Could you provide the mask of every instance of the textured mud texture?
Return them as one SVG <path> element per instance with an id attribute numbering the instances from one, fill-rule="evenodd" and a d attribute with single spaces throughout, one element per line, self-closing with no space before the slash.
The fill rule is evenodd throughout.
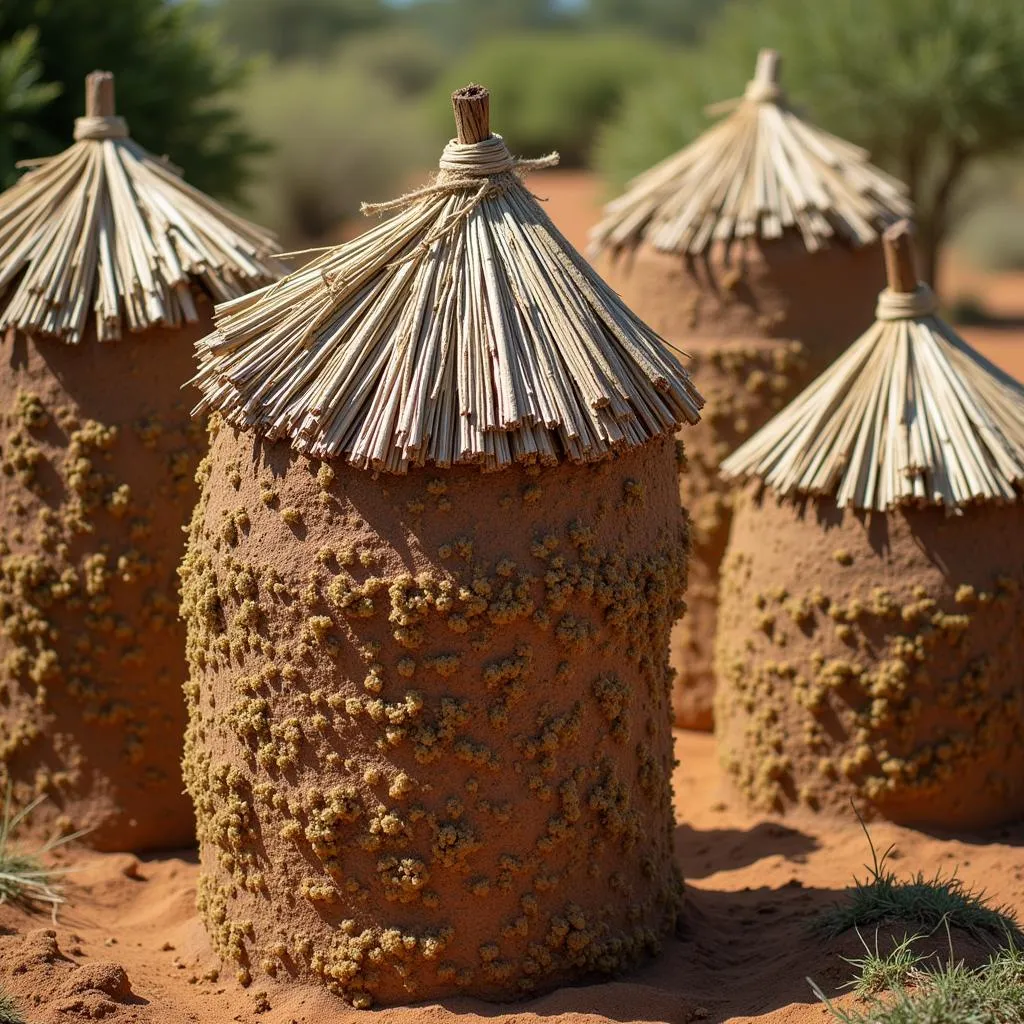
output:
<path id="1" fill-rule="evenodd" d="M 177 568 L 184 545 L 183 529 L 196 499 L 195 469 L 206 439 L 187 414 L 194 395 L 179 388 L 192 374 L 193 341 L 209 329 L 208 320 L 182 331 L 151 331 L 102 345 L 90 334 L 77 346 L 9 334 L 0 344 L 0 788 L 12 782 L 19 803 L 46 793 L 47 798 L 30 819 L 38 831 L 92 829 L 85 841 L 101 849 L 133 850 L 186 844 L 194 839 L 194 821 L 182 784 L 180 761 L 184 726 L 185 630 L 177 615 Z"/>
<path id="2" fill-rule="evenodd" d="M 674 442 L 668 437 L 614 461 L 588 467 L 518 468 L 487 475 L 473 468 L 374 477 L 339 463 L 320 463 L 217 425 L 182 572 L 190 667 L 186 781 L 197 810 L 201 849 L 200 908 L 215 946 L 245 985 L 262 975 L 318 980 L 357 1006 L 408 1002 L 465 991 L 485 998 L 510 999 L 595 973 L 612 973 L 656 949 L 676 918 L 682 886 L 673 862 L 672 756 L 668 640 L 672 620 L 681 612 L 688 546 L 676 486 Z"/>
<path id="3" fill-rule="evenodd" d="M 796 805 L 849 817 L 849 800 L 898 823 L 917 826 L 977 827 L 1018 820 L 1024 813 L 1024 632 L 1024 509 L 1019 505 L 968 509 L 962 517 L 946 517 L 940 509 L 924 509 L 872 517 L 838 511 L 830 501 L 799 506 L 745 491 L 737 498 L 731 542 L 723 565 L 717 655 L 716 724 L 724 770 L 753 806 L 775 809 Z"/>
<path id="4" fill-rule="evenodd" d="M 721 461 L 801 391 L 871 324 L 878 292 L 884 285 L 883 261 L 876 245 L 855 251 L 840 246 L 809 255 L 799 239 L 789 236 L 760 248 L 752 244 L 741 258 L 726 264 L 720 251 L 714 249 L 707 259 L 690 262 L 643 246 L 613 262 L 605 260 L 599 268 L 632 309 L 656 330 L 692 357 L 689 368 L 707 402 L 701 423 L 685 431 L 687 470 L 680 478 L 682 504 L 693 516 L 693 549 L 687 616 L 678 623 L 672 637 L 672 665 L 677 671 L 674 695 L 675 723 L 684 728 L 711 729 L 713 722 L 713 640 L 716 627 L 719 566 L 729 534 L 731 491 L 716 475 Z"/>

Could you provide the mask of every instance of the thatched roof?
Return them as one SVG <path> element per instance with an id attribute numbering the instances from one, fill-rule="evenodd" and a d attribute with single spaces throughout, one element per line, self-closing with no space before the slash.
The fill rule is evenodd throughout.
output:
<path id="1" fill-rule="evenodd" d="M 806 122 L 789 106 L 778 82 L 779 56 L 766 49 L 759 56 L 756 73 L 741 100 L 729 102 L 732 112 L 691 144 L 632 180 L 623 194 L 605 206 L 603 218 L 592 231 L 592 251 L 629 249 L 643 242 L 665 252 L 695 256 L 706 252 L 713 244 L 781 238 L 786 232 L 798 232 L 811 253 L 836 240 L 855 247 L 875 241 L 879 231 L 912 211 L 902 183 L 870 164 L 867 152 Z"/>
<path id="2" fill-rule="evenodd" d="M 232 213 L 183 181 L 177 168 L 147 152 L 130 138 L 125 120 L 114 115 L 113 75 L 96 71 L 87 78 L 87 114 L 75 122 L 75 144 L 56 156 L 31 162 L 33 169 L 0 197 L 0 331 L 12 327 L 34 335 L 53 336 L 71 344 L 81 341 L 90 312 L 95 311 L 97 336 L 102 342 L 119 338 L 123 330 L 140 331 L 155 326 L 175 327 L 198 319 L 192 289 L 199 286 L 215 300 L 229 299 L 277 278 L 285 269 L 270 257 L 277 247 L 274 236 Z"/>
<path id="3" fill-rule="evenodd" d="M 468 463 L 496 469 L 517 461 L 591 461 L 675 430 L 683 422 L 696 422 L 703 401 L 688 376 L 657 335 L 632 314 L 555 228 L 516 174 L 545 161 L 514 161 L 501 138 L 488 130 L 488 91 L 474 85 L 453 95 L 459 136 L 446 146 L 434 184 L 366 212 L 398 211 L 394 217 L 354 240 L 331 250 L 277 284 L 217 309 L 216 332 L 200 343 L 197 382 L 204 396 L 199 410 L 219 410 L 230 422 L 273 438 L 288 438 L 296 449 L 318 456 L 343 457 L 360 467 L 402 472 L 411 465 Z"/>
<path id="4" fill-rule="evenodd" d="M 884 238 L 890 285 L 880 296 L 876 323 L 796 399 L 724 461 L 720 470 L 725 478 L 758 478 L 782 496 L 832 496 L 840 507 L 884 511 L 900 505 L 941 505 L 952 511 L 974 502 L 1017 500 L 1024 485 L 1024 387 L 981 356 L 937 315 L 934 294 L 915 279 L 910 226 L 904 222 L 887 231 Z"/>

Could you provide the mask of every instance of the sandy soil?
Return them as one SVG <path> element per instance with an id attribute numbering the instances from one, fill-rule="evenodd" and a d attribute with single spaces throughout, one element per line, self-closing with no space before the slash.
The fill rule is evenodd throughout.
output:
<path id="1" fill-rule="evenodd" d="M 526 1024 L 558 1016 L 558 1024 L 617 1022 L 763 1021 L 778 1024 L 815 1024 L 829 1019 L 804 980 L 808 975 L 832 993 L 848 979 L 850 970 L 839 957 L 859 952 L 855 935 L 825 943 L 809 929 L 816 913 L 837 899 L 870 854 L 857 822 L 825 829 L 810 818 L 775 819 L 745 815 L 721 792 L 713 739 L 706 735 L 677 733 L 676 754 L 677 857 L 689 884 L 682 929 L 659 959 L 613 982 L 559 990 L 537 1000 L 501 1007 L 464 999 L 379 1011 L 354 1011 L 316 988 L 276 986 L 263 996 L 215 976 L 217 966 L 194 908 L 198 867 L 193 852 L 144 858 L 82 851 L 69 855 L 70 900 L 51 935 L 49 917 L 0 906 L 0 984 L 22 1001 L 33 1024 L 46 1024 L 104 1017 L 116 1022 L 229 1024 L 233 1021 L 278 1024 L 355 1021 L 390 1024 L 473 1024 L 484 1019 Z M 955 871 L 969 884 L 987 889 L 993 898 L 1024 914 L 1024 825 L 975 838 L 942 837 L 877 823 L 871 833 L 879 849 L 895 843 L 894 867 L 899 873 Z"/>

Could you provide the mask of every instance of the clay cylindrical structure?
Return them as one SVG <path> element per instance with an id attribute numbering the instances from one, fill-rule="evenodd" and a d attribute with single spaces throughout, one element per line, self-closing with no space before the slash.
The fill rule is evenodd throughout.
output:
<path id="1" fill-rule="evenodd" d="M 193 343 L 209 329 L 209 304 L 202 302 L 200 322 L 175 330 L 154 328 L 113 342 L 98 342 L 91 328 L 79 345 L 27 337 L 11 329 L 0 343 L 0 504 L 3 525 L 0 546 L 0 778 L 11 783 L 18 803 L 46 795 L 25 826 L 40 832 L 90 830 L 83 840 L 101 849 L 141 849 L 189 844 L 194 836 L 194 818 L 182 785 L 180 763 L 185 714 L 181 688 L 186 676 L 184 627 L 177 614 L 177 569 L 184 543 L 182 531 L 196 499 L 195 470 L 206 441 L 201 427 L 188 416 L 196 394 L 179 386 L 191 376 Z"/>
<path id="2" fill-rule="evenodd" d="M 486 998 L 513 998 L 582 977 L 613 972 L 657 947 L 675 922 L 682 887 L 673 859 L 672 758 L 667 649 L 685 583 L 687 540 L 676 487 L 674 443 L 668 436 L 599 464 L 509 468 L 484 475 L 475 466 L 375 476 L 336 460 L 317 461 L 223 425 L 213 440 L 182 572 L 191 674 L 185 777 L 197 811 L 201 844 L 200 908 L 216 948 L 246 983 L 257 975 L 317 980 L 357 1006 L 408 1002 L 466 992 Z"/>
<path id="3" fill-rule="evenodd" d="M 981 827 L 1017 820 L 1024 814 L 1024 685 L 1021 680 L 1024 567 L 1024 511 L 1019 504 L 979 505 L 952 516 L 937 506 L 872 514 L 839 510 L 831 499 L 783 501 L 751 484 L 736 501 L 729 551 L 723 565 L 717 651 L 716 725 L 724 771 L 745 798 L 758 807 L 777 810 L 800 806 L 849 818 L 851 799 L 860 810 L 910 826 Z"/>
<path id="4" fill-rule="evenodd" d="M 200 393 L 187 385 L 194 373 L 194 345 L 213 328 L 211 296 L 226 300 L 279 277 L 282 268 L 271 256 L 277 240 L 188 186 L 167 159 L 154 157 L 131 139 L 127 122 L 115 113 L 114 76 L 98 70 L 87 76 L 85 116 L 75 120 L 72 146 L 38 162 L 0 196 L 0 718 L 0 791 L 10 791 L 15 808 L 33 807 L 18 829 L 48 837 L 74 833 L 99 850 L 137 850 L 193 844 L 196 828 L 180 771 L 184 729 L 185 629 L 178 616 L 178 568 L 196 495 L 195 471 L 207 441 L 202 423 L 190 415 Z"/>
<path id="5" fill-rule="evenodd" d="M 779 240 L 735 244 L 727 255 L 719 244 L 699 258 L 660 252 L 645 243 L 612 259 L 606 256 L 598 265 L 606 279 L 653 328 L 690 356 L 690 367 L 708 403 L 701 423 L 679 435 L 685 444 L 685 468 L 680 477 L 681 501 L 691 514 L 693 547 L 686 616 L 677 623 L 672 635 L 675 722 L 680 727 L 702 730 L 712 729 L 715 679 L 714 654 L 720 565 L 729 536 L 733 489 L 717 475 L 721 460 L 770 419 L 822 371 L 870 323 L 875 299 L 885 280 L 878 244 L 855 249 L 840 243 L 810 254 L 799 235 L 788 232 Z"/>

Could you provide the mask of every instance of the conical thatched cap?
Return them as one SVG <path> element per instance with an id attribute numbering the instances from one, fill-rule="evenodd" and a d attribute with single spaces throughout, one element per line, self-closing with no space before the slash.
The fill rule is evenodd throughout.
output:
<path id="1" fill-rule="evenodd" d="M 547 161 L 514 161 L 500 136 L 489 133 L 488 91 L 472 85 L 452 95 L 459 137 L 446 146 L 435 183 L 392 203 L 366 208 L 368 212 L 397 209 L 396 216 L 351 242 L 333 249 L 275 285 L 217 309 L 217 331 L 199 344 L 201 410 L 219 410 L 232 423 L 273 438 L 288 438 L 296 449 L 318 456 L 345 457 L 356 466 L 402 472 L 412 465 L 474 463 L 496 469 L 517 461 L 592 461 L 696 421 L 703 400 L 658 336 L 634 316 L 553 226 L 515 172 Z"/>
<path id="2" fill-rule="evenodd" d="M 86 116 L 75 121 L 75 144 L 56 156 L 33 162 L 35 168 L 0 196 L 0 331 L 13 327 L 30 334 L 52 336 L 73 344 L 81 340 L 90 312 L 95 310 L 97 338 L 103 342 L 119 338 L 123 330 L 140 331 L 156 326 L 175 327 L 198 319 L 192 288 L 201 286 L 215 301 L 234 297 L 279 277 L 284 269 L 269 256 L 278 248 L 274 236 L 239 217 L 184 182 L 175 168 L 147 152 L 130 138 L 125 120 L 114 115 L 113 75 L 94 71 L 86 79 Z"/>
<path id="3" fill-rule="evenodd" d="M 804 121 L 789 107 L 778 83 L 779 55 L 772 50 L 761 51 L 756 72 L 741 100 L 727 103 L 735 110 L 694 142 L 632 180 L 625 193 L 606 206 L 603 218 L 592 232 L 592 250 L 632 248 L 644 241 L 662 252 L 695 255 L 703 254 L 715 243 L 777 239 L 790 229 L 800 232 L 807 250 L 812 252 L 837 239 L 855 247 L 875 241 L 880 230 L 911 212 L 905 186 L 869 163 L 867 152 Z"/>
<path id="4" fill-rule="evenodd" d="M 833 496 L 839 506 L 865 510 L 886 510 L 902 504 L 942 505 L 951 510 L 976 502 L 1017 500 L 1024 484 L 1024 387 L 983 358 L 935 313 L 935 298 L 929 287 L 916 281 L 910 224 L 903 222 L 890 228 L 883 237 L 889 280 L 879 299 L 876 323 L 796 399 L 723 462 L 720 473 L 727 478 L 759 478 L 781 496 Z"/>

